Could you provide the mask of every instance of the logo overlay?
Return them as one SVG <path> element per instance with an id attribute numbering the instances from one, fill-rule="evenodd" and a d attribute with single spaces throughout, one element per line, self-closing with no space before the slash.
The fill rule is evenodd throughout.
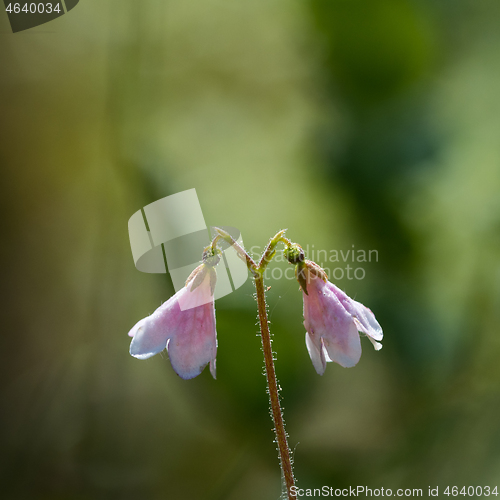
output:
<path id="1" fill-rule="evenodd" d="M 13 33 L 26 30 L 35 27 L 53 20 L 63 15 L 74 8 L 78 4 L 79 0 L 58 0 L 60 1 L 49 0 L 39 1 L 41 0 L 15 2 L 4 0 L 5 9 L 8 15 L 9 20 Z"/>
<path id="2" fill-rule="evenodd" d="M 207 227 L 195 189 L 191 189 L 158 200 L 146 206 L 132 215 L 128 221 L 129 236 L 134 264 L 139 271 L 147 273 L 166 273 L 168 269 L 176 292 L 183 288 L 186 280 L 194 269 L 199 266 L 204 248 L 209 245 L 212 239 L 216 234 L 214 229 Z M 248 271 L 246 265 L 238 256 L 235 250 L 227 242 L 219 242 L 222 252 L 222 258 L 217 268 L 217 281 L 214 294 L 215 299 L 223 297 L 242 286 L 248 278 Z M 243 241 L 239 230 L 233 227 L 218 226 L 227 232 L 243 247 Z M 210 301 L 212 297 L 207 297 L 203 302 L 187 305 L 181 309 L 194 307 Z"/>

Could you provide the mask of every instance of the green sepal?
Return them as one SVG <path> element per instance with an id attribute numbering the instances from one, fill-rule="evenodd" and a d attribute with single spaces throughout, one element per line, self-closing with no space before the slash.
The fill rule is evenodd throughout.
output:
<path id="1" fill-rule="evenodd" d="M 214 293 L 216 284 L 217 274 L 216 276 L 216 271 L 214 267 L 210 267 L 209 269 L 210 279 L 210 286 L 211 294 L 213 297 Z"/>
<path id="2" fill-rule="evenodd" d="M 307 285 L 306 270 L 306 266 L 303 262 L 299 262 L 296 266 L 295 271 L 296 278 L 298 281 L 303 291 L 308 296 Z"/>
<path id="3" fill-rule="evenodd" d="M 196 268 L 190 276 L 186 282 L 186 287 L 192 278 L 192 282 L 190 290 L 192 293 L 195 289 L 202 284 L 207 274 L 209 268 L 204 264 L 202 264 Z"/>

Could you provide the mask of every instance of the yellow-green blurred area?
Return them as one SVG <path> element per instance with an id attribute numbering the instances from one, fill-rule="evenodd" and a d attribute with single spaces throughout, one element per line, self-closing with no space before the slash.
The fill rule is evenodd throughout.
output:
<path id="1" fill-rule="evenodd" d="M 395 489 L 457 486 L 500 486 L 500 3 L 495 0 L 352 0 L 264 1 L 82 0 L 70 13 L 37 28 L 12 35 L 5 12 L 0 14 L 0 121 L 2 292 L 0 496 L 7 499 L 276 500 L 280 495 L 280 474 L 268 404 L 252 282 L 216 302 L 219 378 L 214 382 L 207 370 L 191 382 L 179 379 L 165 354 L 143 362 L 129 356 L 129 329 L 173 294 L 169 275 L 144 274 L 135 269 L 128 240 L 127 219 L 149 202 L 196 187 L 207 224 L 239 227 L 246 247 L 263 246 L 279 229 L 288 228 L 287 237 L 312 250 L 378 250 L 378 260 L 362 263 L 365 279 L 338 279 L 335 284 L 372 309 L 384 330 L 384 348 L 378 353 L 362 338 L 363 354 L 355 369 L 329 364 L 323 377 L 316 375 L 305 347 L 301 294 L 295 281 L 269 279 L 268 303 L 278 377 L 298 486 L 305 488 L 364 486 Z M 319 261 L 326 267 L 347 265 Z"/>

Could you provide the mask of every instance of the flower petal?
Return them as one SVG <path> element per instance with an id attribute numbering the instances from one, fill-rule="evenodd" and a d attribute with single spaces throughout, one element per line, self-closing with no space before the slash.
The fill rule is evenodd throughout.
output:
<path id="1" fill-rule="evenodd" d="M 209 366 L 210 372 L 213 378 L 216 379 L 216 358 L 215 358 L 211 360 Z"/>
<path id="2" fill-rule="evenodd" d="M 366 334 L 376 350 L 380 350 L 383 346 L 377 341 L 383 339 L 383 332 L 373 313 L 362 304 L 353 300 L 332 283 L 321 279 L 308 280 L 308 294 L 303 293 L 304 309 L 304 325 L 308 333 L 306 337 L 306 344 L 312 361 L 318 373 L 322 374 L 325 369 L 326 362 L 333 361 L 345 367 L 355 366 L 361 357 L 361 343 L 358 331 Z M 314 273 L 310 262 L 306 260 L 305 269 L 308 277 Z"/>
<path id="3" fill-rule="evenodd" d="M 342 366 L 347 368 L 355 366 L 358 362 L 361 356 L 361 345 L 359 335 L 355 323 L 351 322 L 345 330 L 343 327 L 342 331 L 335 334 L 328 334 L 323 339 L 324 345 L 329 357 L 332 361 L 336 362 Z"/>
<path id="4" fill-rule="evenodd" d="M 361 331 L 373 339 L 379 341 L 383 339 L 383 332 L 381 327 L 371 310 L 362 304 L 351 299 L 351 309 L 349 311 L 353 317 L 357 319 L 359 328 L 360 332 Z"/>
<path id="5" fill-rule="evenodd" d="M 375 350 L 378 351 L 382 349 L 383 345 L 380 343 L 374 340 L 372 337 L 368 336 L 367 337 L 373 345 Z"/>
<path id="6" fill-rule="evenodd" d="M 134 337 L 140 327 L 142 327 L 144 324 L 148 319 L 148 317 L 141 319 L 128 333 L 129 338 L 130 337 Z"/>
<path id="7" fill-rule="evenodd" d="M 171 336 L 167 346 L 170 361 L 175 372 L 183 379 L 190 379 L 195 377 L 200 374 L 207 364 L 215 360 L 217 347 L 215 320 L 215 311 L 213 302 L 185 310 L 180 313 L 182 320 L 178 323 L 174 333 Z M 214 362 L 213 366 L 215 370 Z"/>
<path id="8" fill-rule="evenodd" d="M 135 357 L 142 360 L 151 357 L 165 349 L 168 338 L 168 332 L 166 329 L 156 328 L 153 321 L 150 316 L 140 321 L 128 334 L 133 337 L 130 347 L 130 354 Z"/>
<path id="9" fill-rule="evenodd" d="M 320 351 L 324 347 L 329 358 L 344 367 L 352 367 L 358 362 L 361 355 L 361 345 L 356 325 L 353 318 L 346 309 L 337 296 L 337 289 L 333 284 L 317 279 L 310 282 L 308 295 L 303 294 L 304 304 L 304 324 L 311 337 L 321 359 L 326 359 L 325 354 Z M 310 356 L 314 364 L 317 359 Z"/>
<path id="10" fill-rule="evenodd" d="M 212 286 L 213 276 L 215 273 L 215 269 L 207 270 L 202 269 L 194 279 L 186 284 L 186 285 L 182 290 L 178 292 L 178 302 L 182 311 L 190 309 L 207 304 L 213 304 L 214 299 L 212 291 Z M 202 276 L 203 280 L 201 283 L 197 283 L 196 279 Z"/>
<path id="11" fill-rule="evenodd" d="M 190 284 L 181 289 L 165 303 L 158 308 L 153 314 L 137 323 L 128 334 L 133 337 L 130 348 L 131 355 L 139 359 L 146 359 L 167 348 L 173 369 L 181 378 L 189 379 L 199 375 L 205 366 L 210 363 L 211 373 L 215 378 L 215 362 L 217 346 L 215 323 L 215 311 L 213 299 L 210 289 L 210 275 L 206 272 L 206 276 L 201 284 L 192 291 Z M 195 305 L 201 298 L 202 302 L 208 297 L 210 301 L 201 305 Z M 188 305 L 187 309 L 182 310 L 180 304 Z"/>
<path id="12" fill-rule="evenodd" d="M 165 348 L 169 337 L 172 331 L 172 325 L 176 324 L 178 313 L 180 313 L 179 307 L 177 301 L 178 292 L 154 311 L 154 313 L 138 322 L 129 332 L 129 336 L 133 337 L 130 347 L 130 354 L 139 359 L 147 359 L 160 352 Z"/>
<path id="13" fill-rule="evenodd" d="M 306 332 L 305 338 L 306 342 L 306 346 L 310 356 L 312 362 L 315 369 L 319 375 L 323 375 L 326 368 L 326 361 L 324 353 L 324 348 L 320 338 L 319 341 L 319 346 L 317 346 L 315 341 L 313 341 L 309 333 L 310 332 Z"/>
<path id="14" fill-rule="evenodd" d="M 362 304 L 348 297 L 347 294 L 337 287 L 332 283 L 328 283 L 327 286 L 335 295 L 339 300 L 343 306 L 357 322 L 358 330 L 364 333 L 375 340 L 379 341 L 383 339 L 383 334 L 382 329 L 371 310 Z"/>

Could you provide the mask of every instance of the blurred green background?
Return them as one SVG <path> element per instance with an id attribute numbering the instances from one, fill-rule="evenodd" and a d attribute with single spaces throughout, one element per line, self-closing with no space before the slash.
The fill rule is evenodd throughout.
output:
<path id="1" fill-rule="evenodd" d="M 168 276 L 142 274 L 134 268 L 127 234 L 127 219 L 143 206 L 165 196 L 195 187 L 208 224 L 239 227 L 247 248 L 264 245 L 275 232 L 286 227 L 292 240 L 315 249 L 378 249 L 378 262 L 364 263 L 365 280 L 340 280 L 336 284 L 374 311 L 385 332 L 384 349 L 376 354 L 365 338 L 360 364 L 349 370 L 330 363 L 323 378 L 316 375 L 305 348 L 301 298 L 296 281 L 269 279 L 268 300 L 278 375 L 298 486 L 305 488 L 364 486 L 393 489 L 455 486 L 500 485 L 500 2 L 493 0 L 356 0 L 260 1 L 82 0 L 73 11 L 50 23 L 13 36 L 5 13 L 0 15 L 0 160 L 2 176 L 2 333 L 0 453 L 2 499 L 279 499 L 280 475 L 269 415 L 252 282 L 217 302 L 218 381 L 212 380 L 207 369 L 195 380 L 184 381 L 175 375 L 166 356 L 139 361 L 129 356 L 128 330 L 174 292 Z"/>

